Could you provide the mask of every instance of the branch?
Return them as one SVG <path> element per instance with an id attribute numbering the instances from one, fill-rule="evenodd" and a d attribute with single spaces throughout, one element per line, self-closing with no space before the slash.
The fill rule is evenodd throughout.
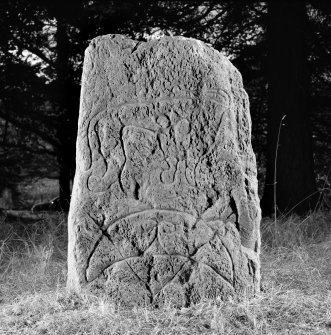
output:
<path id="1" fill-rule="evenodd" d="M 190 20 L 183 24 L 183 26 L 188 26 L 192 27 L 193 26 L 197 23 L 201 22 L 204 19 L 214 10 L 216 10 L 215 8 L 216 4 L 212 3 L 210 3 L 208 7 L 206 7 L 205 11 L 201 14 L 191 20 Z M 201 5 L 203 3 L 202 1 Z M 186 15 L 188 14 L 186 13 L 185 13 Z"/>
<path id="2" fill-rule="evenodd" d="M 27 50 L 34 54 L 45 62 L 47 63 L 54 68 L 55 68 L 55 62 L 54 62 L 42 53 L 41 51 L 34 47 L 30 46 L 26 47 L 23 47 Z"/>
<path id="3" fill-rule="evenodd" d="M 55 62 L 54 62 L 45 55 L 45 54 L 35 47 L 30 45 L 31 46 L 26 45 L 18 40 L 19 39 L 15 38 L 15 42 L 21 49 L 25 49 L 29 51 L 34 54 L 48 64 L 54 68 L 56 67 Z"/>
<path id="4" fill-rule="evenodd" d="M 192 35 L 197 33 L 198 32 L 203 30 L 208 27 L 212 24 L 222 16 L 223 16 L 226 11 L 226 9 L 221 9 L 219 13 L 209 20 L 203 24 L 202 24 L 198 27 L 191 30 L 186 33 L 186 35 L 192 36 Z"/>
<path id="5" fill-rule="evenodd" d="M 205 0 L 197 0 L 195 1 L 191 1 L 186 4 L 181 8 L 176 6 L 173 9 L 172 7 L 168 8 L 167 7 L 166 17 L 171 17 L 176 16 L 178 22 L 179 21 L 188 16 L 188 12 L 194 10 L 203 4 Z"/>
<path id="6" fill-rule="evenodd" d="M 46 149 L 33 149 L 29 147 L 24 145 L 14 144 L 6 144 L 5 147 L 10 148 L 23 149 L 26 151 L 30 153 L 37 154 L 48 154 L 54 156 L 58 155 L 57 154 L 56 152 Z"/>
<path id="7" fill-rule="evenodd" d="M 240 26 L 241 27 L 235 27 L 229 28 L 229 24 L 231 23 L 231 20 L 228 20 L 224 26 L 221 28 L 223 28 L 220 34 L 216 37 L 216 41 L 222 39 L 223 35 L 221 34 L 226 30 L 231 31 L 231 32 L 228 36 L 228 37 L 222 40 L 222 45 L 224 46 L 228 46 L 230 45 L 232 40 L 234 40 L 239 31 L 240 33 L 245 32 L 247 28 L 251 28 L 255 26 L 256 24 L 254 20 L 249 21 L 245 23 L 242 22 Z M 216 42 L 214 48 L 218 49 L 219 47 Z"/>
<path id="8" fill-rule="evenodd" d="M 13 117 L 12 117 L 6 113 L 0 111 L 0 117 L 16 126 L 20 128 L 28 131 L 37 135 L 46 141 L 50 144 L 58 148 L 60 147 L 60 144 L 53 138 L 47 134 L 39 130 L 36 126 L 27 124 L 22 122 L 21 122 Z"/>

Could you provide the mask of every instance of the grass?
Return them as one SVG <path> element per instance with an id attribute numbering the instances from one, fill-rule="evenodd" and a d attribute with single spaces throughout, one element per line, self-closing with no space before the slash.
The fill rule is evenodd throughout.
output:
<path id="1" fill-rule="evenodd" d="M 245 299 L 239 303 L 234 301 L 204 301 L 197 305 L 189 308 L 175 309 L 169 306 L 156 310 L 145 308 L 126 310 L 114 306 L 111 301 L 92 296 L 72 296 L 65 294 L 66 264 L 66 218 L 62 215 L 56 215 L 30 218 L 27 222 L 20 218 L 5 218 L 0 225 L 0 335 L 19 334 L 66 334 L 124 334 L 246 334 L 331 334 L 331 213 L 318 212 L 310 215 L 303 219 L 295 216 L 278 220 L 276 232 L 272 220 L 264 220 L 261 227 L 263 244 L 261 256 L 262 266 L 262 292 L 253 299 Z"/>

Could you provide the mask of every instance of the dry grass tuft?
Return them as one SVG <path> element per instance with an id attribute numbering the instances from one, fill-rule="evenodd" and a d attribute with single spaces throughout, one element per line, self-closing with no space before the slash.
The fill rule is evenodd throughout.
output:
<path id="1" fill-rule="evenodd" d="M 331 238 L 331 229 L 330 225 L 331 219 L 331 212 L 313 212 L 303 218 L 293 215 L 286 217 L 282 216 L 278 218 L 276 225 L 275 224 L 274 219 L 265 219 L 262 221 L 261 228 L 263 244 L 264 248 L 274 249 L 283 248 L 289 248 L 291 249 L 297 246 L 303 246 L 324 241 Z"/>
<path id="2" fill-rule="evenodd" d="M 27 224 L 6 221 L 0 227 L 0 297 L 0 334 L 50 334 L 54 335 L 87 334 L 159 334 L 246 334 L 331 334 L 331 262 L 330 213 L 314 213 L 304 219 L 293 217 L 280 220 L 275 228 L 274 222 L 266 220 L 262 225 L 263 247 L 261 256 L 263 273 L 261 294 L 253 299 L 244 299 L 239 303 L 235 301 L 205 301 L 189 308 L 176 309 L 168 305 L 161 309 L 139 308 L 128 310 L 117 307 L 110 301 L 92 296 L 84 296 L 66 295 L 65 290 L 66 266 L 66 237 L 64 217 L 42 217 Z"/>
<path id="3" fill-rule="evenodd" d="M 22 222 L 20 218 L 12 218 L 3 223 L 0 227 L 0 262 L 0 302 L 6 302 L 25 295 L 52 290 L 57 287 L 63 285 L 66 275 L 66 266 L 65 266 L 67 254 L 66 250 L 67 246 L 66 219 L 64 215 L 55 214 L 47 215 L 35 216 L 31 219 Z"/>

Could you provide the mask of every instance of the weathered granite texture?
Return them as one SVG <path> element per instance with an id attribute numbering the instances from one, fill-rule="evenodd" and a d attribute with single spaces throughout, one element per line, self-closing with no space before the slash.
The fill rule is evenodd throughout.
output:
<path id="1" fill-rule="evenodd" d="M 257 191 L 256 165 L 250 137 L 251 127 L 248 98 L 244 90 L 240 74 L 227 58 L 198 40 L 176 37 L 168 37 L 144 43 L 131 40 L 119 35 L 109 35 L 95 38 L 86 50 L 82 86 L 77 147 L 77 167 L 69 216 L 69 234 L 68 289 L 75 291 L 85 290 L 109 295 L 116 302 L 129 306 L 150 304 L 160 305 L 169 300 L 179 306 L 186 306 L 197 302 L 202 298 L 228 297 L 234 295 L 253 294 L 259 290 L 260 280 L 259 252 L 260 246 L 259 224 L 260 212 Z"/>

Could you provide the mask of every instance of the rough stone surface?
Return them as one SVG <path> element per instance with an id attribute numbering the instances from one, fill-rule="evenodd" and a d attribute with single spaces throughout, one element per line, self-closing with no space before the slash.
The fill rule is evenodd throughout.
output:
<path id="1" fill-rule="evenodd" d="M 107 35 L 94 39 L 86 51 L 83 75 L 77 146 L 77 167 L 69 216 L 69 232 L 68 289 L 75 291 L 86 290 L 110 296 L 116 302 L 127 306 L 144 305 L 162 305 L 166 300 L 183 307 L 198 302 L 203 298 L 228 297 L 233 295 L 254 294 L 259 290 L 260 280 L 259 252 L 260 246 L 259 224 L 260 214 L 257 186 L 255 157 L 251 147 L 249 105 L 240 74 L 230 62 L 218 52 L 197 40 L 178 37 L 167 37 L 145 43 L 131 40 L 119 35 Z"/>

